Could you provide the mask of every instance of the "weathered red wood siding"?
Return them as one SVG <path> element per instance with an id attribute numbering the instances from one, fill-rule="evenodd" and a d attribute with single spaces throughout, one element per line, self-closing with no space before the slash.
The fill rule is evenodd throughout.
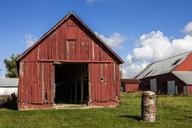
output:
<path id="1" fill-rule="evenodd" d="M 192 85 L 188 85 L 187 87 L 188 95 L 192 96 Z"/>
<path id="2" fill-rule="evenodd" d="M 139 91 L 139 84 L 135 84 L 129 83 L 131 84 L 128 83 L 124 85 L 125 87 L 125 92 L 135 92 Z"/>
<path id="3" fill-rule="evenodd" d="M 102 46 L 99 41 L 89 34 L 75 18 L 71 17 L 67 20 L 57 29 L 46 38 L 20 61 L 19 82 L 19 89 L 18 104 L 19 109 L 42 108 L 47 108 L 51 107 L 54 103 L 54 82 L 55 70 L 53 62 L 61 61 L 64 62 L 78 62 L 89 63 L 89 70 L 90 80 L 89 84 L 90 92 L 90 100 L 89 104 L 92 105 L 110 106 L 111 105 L 115 106 L 119 105 L 120 87 L 120 79 L 119 66 L 118 62 L 111 53 Z M 47 95 L 47 99 L 45 99 L 45 95 Z"/>
<path id="4" fill-rule="evenodd" d="M 96 106 L 111 106 L 118 105 L 119 103 L 120 92 L 120 88 L 119 68 L 117 64 L 110 63 L 112 64 L 90 64 L 89 66 L 91 87 L 91 105 Z"/>
<path id="5" fill-rule="evenodd" d="M 186 59 L 180 64 L 177 66 L 176 67 L 174 70 L 175 71 L 192 71 L 192 53 L 190 53 Z"/>

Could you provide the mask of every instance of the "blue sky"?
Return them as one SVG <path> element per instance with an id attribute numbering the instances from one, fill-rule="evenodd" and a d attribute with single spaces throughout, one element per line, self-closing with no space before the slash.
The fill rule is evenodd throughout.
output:
<path id="1" fill-rule="evenodd" d="M 22 53 L 27 48 L 25 43 L 29 40 L 36 40 L 42 36 L 47 31 L 69 12 L 73 11 L 94 31 L 98 33 L 104 40 L 113 42 L 114 36 L 122 39 L 117 39 L 117 41 L 121 47 L 115 48 L 113 44 L 112 47 L 122 58 L 126 60 L 130 57 L 135 64 L 140 63 L 140 67 L 145 62 L 149 63 L 149 61 L 138 62 L 134 61 L 140 57 L 133 57 L 135 56 L 133 52 L 135 48 L 139 48 L 143 47 L 143 41 L 140 36 L 144 35 L 147 37 L 154 37 L 154 35 L 159 35 L 163 37 L 169 38 L 171 45 L 173 40 L 183 39 L 187 34 L 183 32 L 183 28 L 192 20 L 192 0 L 16 0 L 0 0 L 0 44 L 1 42 L 0 52 L 0 73 L 1 77 L 5 72 L 5 68 L 3 62 L 4 59 L 10 57 L 14 53 Z M 150 61 L 155 60 L 153 57 Z M 130 66 L 130 63 L 126 64 Z"/>

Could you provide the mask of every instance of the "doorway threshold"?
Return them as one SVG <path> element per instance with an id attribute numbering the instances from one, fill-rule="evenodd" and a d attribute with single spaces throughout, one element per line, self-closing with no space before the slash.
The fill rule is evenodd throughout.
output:
<path id="1" fill-rule="evenodd" d="M 55 104 L 54 107 L 54 109 L 87 109 L 92 108 L 86 104 Z"/>

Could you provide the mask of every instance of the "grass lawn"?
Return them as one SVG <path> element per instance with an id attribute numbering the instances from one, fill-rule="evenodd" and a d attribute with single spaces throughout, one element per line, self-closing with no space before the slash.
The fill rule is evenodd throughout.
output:
<path id="1" fill-rule="evenodd" d="M 157 128 L 188 128 L 192 127 L 192 97 L 162 96 L 158 97 L 158 121 L 155 123 L 148 123 L 140 120 L 140 105 L 141 101 L 140 94 L 136 93 L 131 94 L 127 94 L 123 93 L 121 99 L 121 108 L 101 108 L 95 109 L 77 110 L 79 109 L 73 110 L 55 110 L 33 111 L 19 111 L 3 109 L 0 109 L 0 128 L 66 128 L 124 128 L 133 128 L 137 127 L 144 128 L 148 127 Z"/>

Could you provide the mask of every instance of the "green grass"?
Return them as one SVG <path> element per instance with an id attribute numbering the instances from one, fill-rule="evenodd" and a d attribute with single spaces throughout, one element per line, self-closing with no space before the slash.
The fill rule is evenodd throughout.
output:
<path id="1" fill-rule="evenodd" d="M 0 110 L 0 128 L 66 128 L 124 128 L 145 128 L 149 127 L 154 128 L 187 128 L 192 127 L 192 97 L 162 96 L 158 97 L 158 119 L 156 123 L 150 123 L 139 120 L 140 118 L 140 107 L 141 99 L 139 93 L 127 94 L 123 93 L 121 98 L 122 102 L 120 108 L 101 108 L 95 109 L 77 110 L 79 109 L 73 110 L 55 110 L 33 111 L 19 111 L 3 109 Z"/>

